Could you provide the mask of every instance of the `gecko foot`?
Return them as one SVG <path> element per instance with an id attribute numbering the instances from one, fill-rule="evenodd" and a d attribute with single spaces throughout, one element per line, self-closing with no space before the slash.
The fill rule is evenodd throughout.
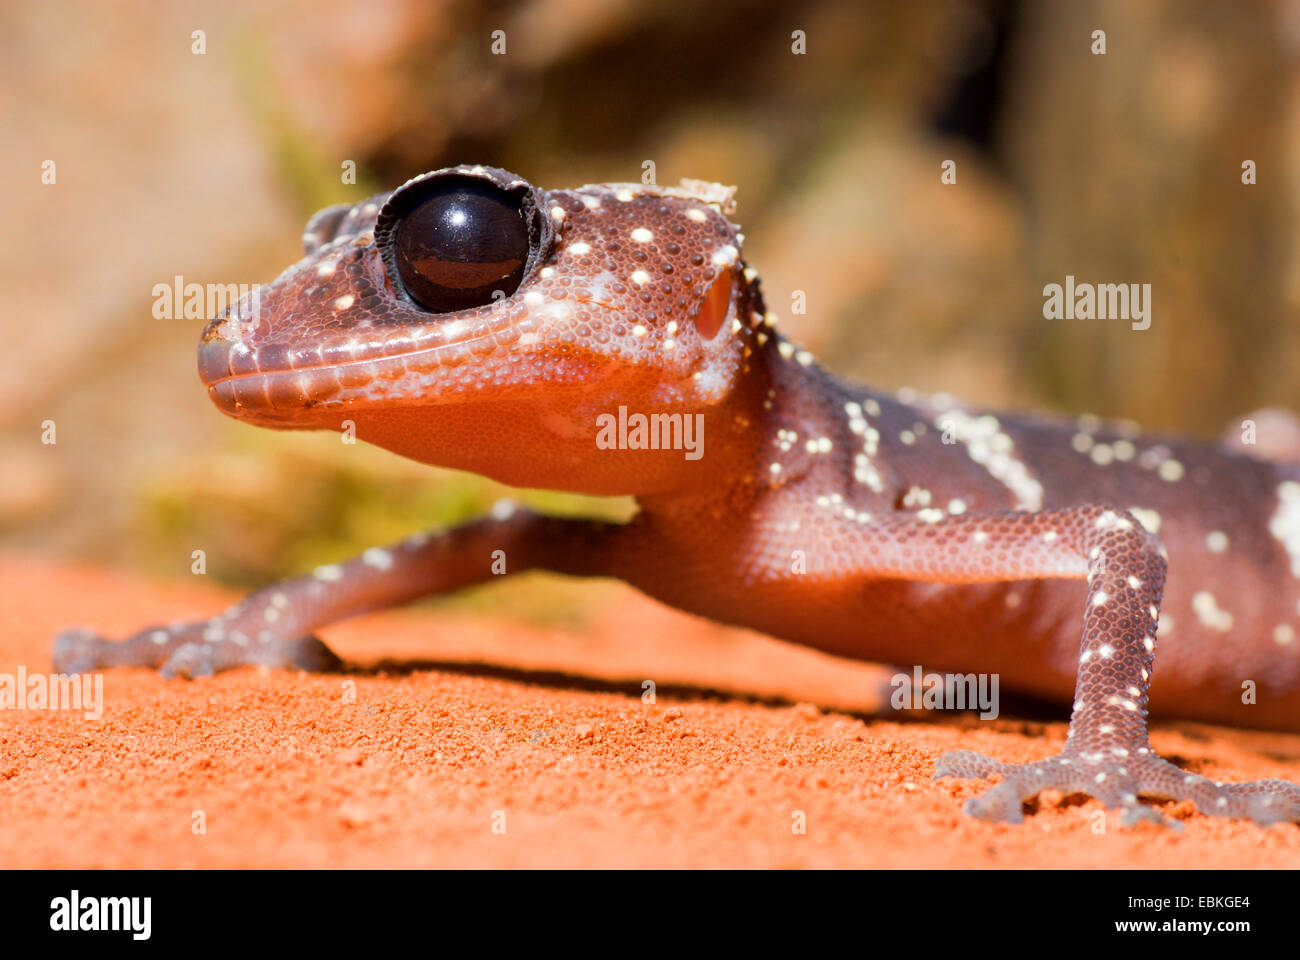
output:
<path id="1" fill-rule="evenodd" d="M 1202 776 L 1191 774 L 1156 756 L 1148 747 L 1119 757 L 1073 749 L 1068 746 L 1059 756 L 1024 764 L 1005 763 L 975 752 L 962 750 L 949 752 L 937 761 L 934 778 L 1003 778 L 1001 782 L 982 795 L 966 801 L 965 812 L 982 820 L 1019 823 L 1023 818 L 1022 804 L 1046 789 L 1088 795 L 1101 801 L 1106 807 L 1122 811 L 1121 823 L 1128 826 L 1143 821 L 1172 825 L 1153 808 L 1139 804 L 1139 797 L 1192 801 L 1205 815 L 1229 818 L 1248 818 L 1263 826 L 1285 821 L 1300 821 L 1300 785 L 1278 779 L 1224 785 Z"/>
<path id="2" fill-rule="evenodd" d="M 208 621 L 149 627 L 122 641 L 113 641 L 88 630 L 81 629 L 65 631 L 57 636 L 54 645 L 53 668 L 56 673 L 83 673 L 106 667 L 135 666 L 158 668 L 163 677 L 200 677 L 247 665 L 304 670 L 310 672 L 327 672 L 341 668 L 342 660 L 314 635 L 285 638 L 264 630 L 250 636 L 233 628 L 226 618 L 216 618 Z"/>

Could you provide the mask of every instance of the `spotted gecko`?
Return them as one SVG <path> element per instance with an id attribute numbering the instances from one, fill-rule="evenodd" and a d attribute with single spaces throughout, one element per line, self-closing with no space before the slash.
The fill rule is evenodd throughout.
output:
<path id="1" fill-rule="evenodd" d="M 54 666 L 65 673 L 116 665 L 158 666 L 166 676 L 202 676 L 246 664 L 321 670 L 339 663 L 313 631 L 349 616 L 490 580 L 494 551 L 505 551 L 511 569 L 618 578 L 679 609 L 855 659 L 997 673 L 1004 688 L 1073 704 L 1067 739 L 1058 756 L 1013 764 L 961 749 L 938 759 L 935 776 L 1001 779 L 965 808 L 984 820 L 1021 821 L 1024 803 L 1046 788 L 1095 797 L 1130 821 L 1163 818 L 1139 796 L 1193 801 L 1204 814 L 1269 822 L 1300 819 L 1300 786 L 1281 780 L 1221 784 L 1162 760 L 1148 743 L 1148 695 L 1159 715 L 1300 731 L 1300 455 L 1267 459 L 1085 417 L 1006 416 L 940 396 L 877 392 L 835 380 L 776 328 L 733 222 L 733 189 L 692 180 L 675 187 L 616 183 L 547 192 L 502 169 L 462 165 L 417 176 L 391 193 L 319 211 L 305 227 L 303 259 L 204 329 L 197 364 L 212 401 L 224 414 L 265 427 L 339 429 L 421 462 L 476 472 L 510 485 L 635 497 L 640 512 L 627 524 L 550 517 L 503 502 L 478 522 L 410 539 L 260 590 L 212 619 L 147 629 L 118 643 L 81 629 L 57 637 Z M 686 417 L 701 425 L 702 456 L 685 457 L 679 443 Z M 596 424 L 616 415 L 641 425 L 599 445 Z"/>

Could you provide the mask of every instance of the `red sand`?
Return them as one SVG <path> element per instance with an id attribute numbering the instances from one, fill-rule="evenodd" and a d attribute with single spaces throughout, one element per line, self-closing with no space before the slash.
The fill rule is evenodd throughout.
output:
<path id="1" fill-rule="evenodd" d="M 144 670 L 107 671 L 102 719 L 66 712 L 0 710 L 0 867 L 714 866 L 787 867 L 1300 867 L 1300 827 L 1216 821 L 1167 804 L 1185 822 L 1182 832 L 1142 827 L 1093 832 L 1100 806 L 1092 800 L 1050 798 L 1019 827 L 979 823 L 960 814 L 961 801 L 984 788 L 975 782 L 930 781 L 934 758 L 959 745 L 1017 761 L 1049 756 L 1064 739 L 1065 725 L 1004 719 L 988 723 L 961 718 L 879 721 L 836 711 L 871 709 L 882 672 L 680 616 L 628 591 L 609 592 L 593 623 L 580 630 L 545 629 L 462 614 L 416 611 L 368 617 L 323 634 L 358 670 L 325 677 L 247 669 L 197 682 L 166 681 Z M 49 671 L 50 640 L 60 628 L 86 624 L 116 636 L 147 623 L 214 612 L 229 598 L 203 586 L 154 584 L 105 572 L 49 565 L 0 556 L 0 673 Z M 1162 754 L 1218 779 L 1300 778 L 1300 737 L 1179 724 L 1157 728 L 1152 740 Z M 648 677 L 658 684 L 656 703 L 642 704 L 639 685 Z M 791 831 L 798 810 L 806 817 L 806 834 Z M 192 831 L 201 810 L 206 832 Z"/>

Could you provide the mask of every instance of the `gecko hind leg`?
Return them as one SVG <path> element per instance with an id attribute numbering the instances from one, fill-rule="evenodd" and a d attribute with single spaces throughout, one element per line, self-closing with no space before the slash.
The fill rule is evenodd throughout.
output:
<path id="1" fill-rule="evenodd" d="M 1022 804 L 1046 789 L 1085 794 L 1101 801 L 1106 807 L 1122 811 L 1122 824 L 1130 825 L 1143 820 L 1168 825 L 1170 821 L 1139 801 L 1139 797 L 1192 801 L 1203 814 L 1227 818 L 1248 818 L 1262 826 L 1289 821 L 1300 821 L 1300 785 L 1277 779 L 1222 785 L 1208 778 L 1189 773 L 1156 755 L 1148 746 L 1122 757 L 1074 749 L 1068 745 L 1058 756 L 1028 763 L 1005 763 L 972 751 L 960 750 L 947 753 L 937 761 L 934 778 L 989 778 L 1000 775 L 1003 781 L 979 797 L 968 800 L 964 811 L 981 820 L 1019 823 L 1023 818 Z"/>

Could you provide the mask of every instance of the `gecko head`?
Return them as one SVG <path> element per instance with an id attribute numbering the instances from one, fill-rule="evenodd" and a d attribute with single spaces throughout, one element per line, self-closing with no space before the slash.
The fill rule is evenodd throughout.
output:
<path id="1" fill-rule="evenodd" d="M 604 492 L 606 474 L 625 487 L 630 465 L 609 454 L 625 452 L 650 488 L 668 470 L 664 451 L 613 451 L 597 448 L 599 417 L 620 411 L 692 415 L 720 409 L 746 365 L 764 313 L 756 283 L 741 261 L 741 236 L 725 214 L 731 210 L 731 190 L 690 180 L 675 188 L 617 183 L 546 192 L 499 168 L 461 166 L 423 174 L 389 194 L 320 211 L 306 225 L 303 259 L 206 327 L 199 351 L 199 371 L 215 404 L 226 414 L 260 425 L 289 428 L 354 428 L 357 436 L 426 462 L 472 470 L 511 482 Z"/>

